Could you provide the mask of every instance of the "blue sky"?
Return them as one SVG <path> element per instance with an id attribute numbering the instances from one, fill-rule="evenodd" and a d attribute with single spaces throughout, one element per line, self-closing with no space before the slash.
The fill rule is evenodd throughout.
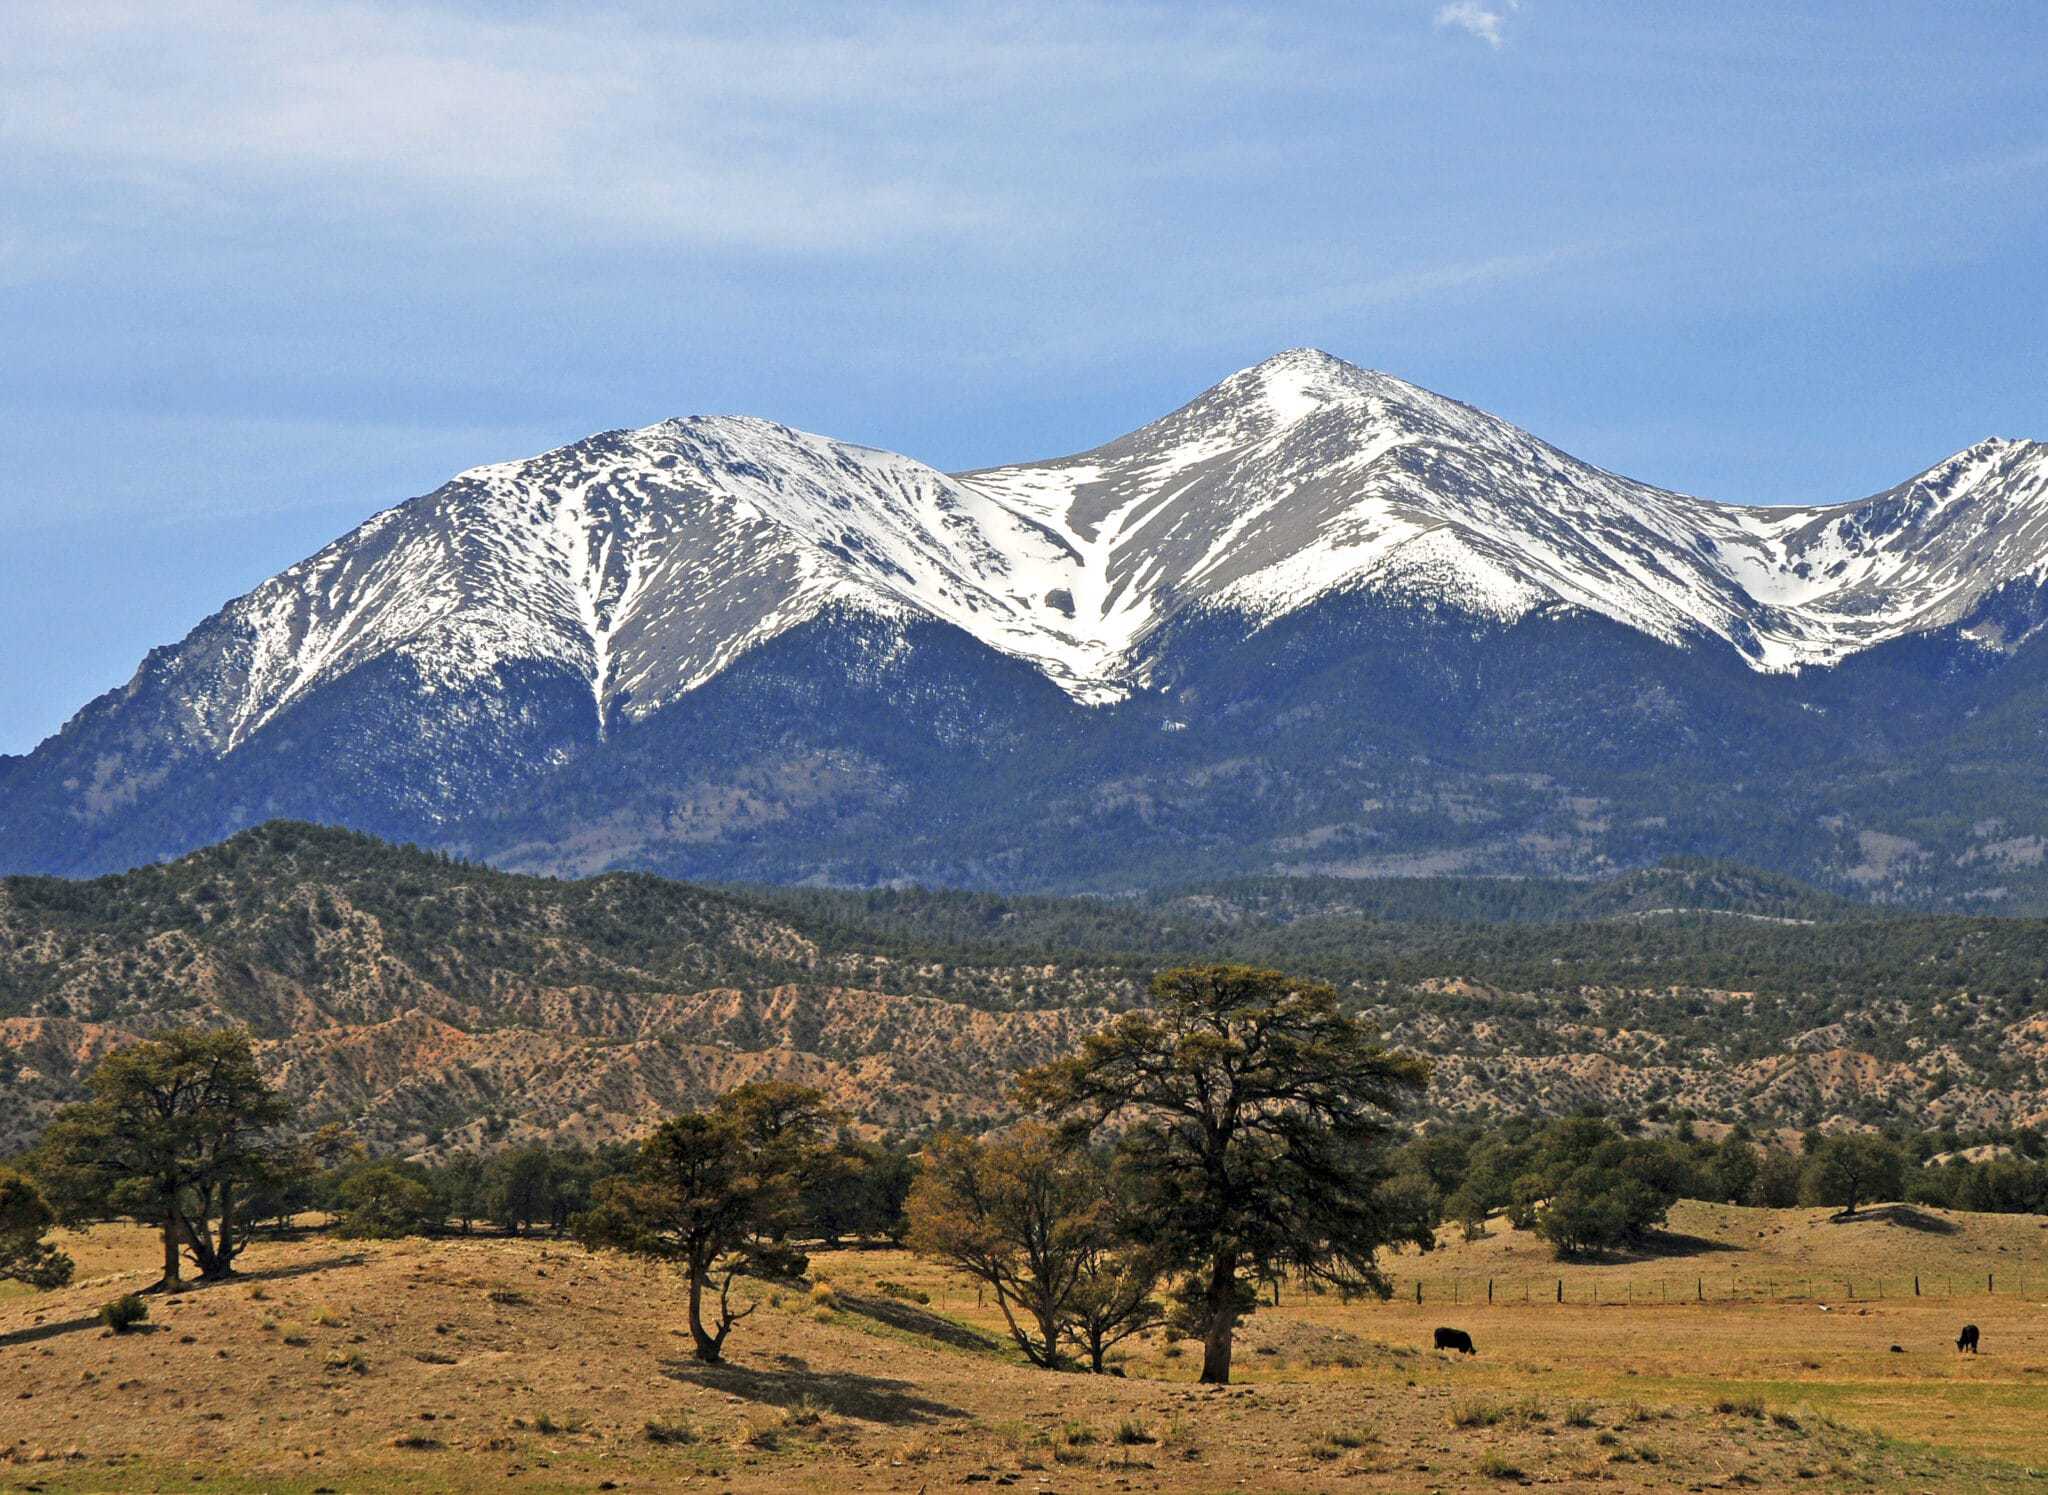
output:
<path id="1" fill-rule="evenodd" d="M 1124 431 L 1276 349 L 1308 342 L 1487 407 L 1598 464 L 1679 489 L 1754 503 L 1832 501 L 1882 489 L 1984 435 L 2048 436 L 2048 4 L 1360 0 L 1337 4 L 844 4 L 301 3 L 297 0 L 4 0 L 0 48 L 0 751 L 23 751 L 215 607 L 382 507 L 468 466 L 679 413 L 747 411 L 957 468 L 1077 450 Z"/>

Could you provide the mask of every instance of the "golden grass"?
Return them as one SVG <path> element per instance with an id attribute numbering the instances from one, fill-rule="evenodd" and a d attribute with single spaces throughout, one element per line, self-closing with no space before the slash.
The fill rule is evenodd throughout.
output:
<path id="1" fill-rule="evenodd" d="M 1605 1303 L 1608 1284 L 1729 1270 L 1755 1281 L 1839 1267 L 2020 1274 L 2048 1234 L 2035 1220 L 1954 1216 L 1947 1232 L 1881 1219 L 1840 1228 L 1815 1211 L 1769 1216 L 1684 1205 L 1673 1225 L 1705 1242 L 1661 1259 L 1570 1269 L 1603 1288 L 1603 1300 L 1440 1304 L 1429 1281 L 1547 1262 L 1511 1233 L 1391 1262 L 1398 1276 L 1425 1269 L 1425 1299 L 1345 1304 L 1291 1287 L 1243 1326 L 1233 1389 L 1192 1385 L 1198 1359 L 1151 1335 L 1133 1345 L 1124 1379 L 1038 1373 L 1005 1352 L 975 1349 L 964 1328 L 1000 1337 L 1000 1315 L 972 1286 L 902 1252 L 821 1252 L 813 1267 L 836 1305 L 819 1320 L 809 1286 L 781 1294 L 735 1329 L 724 1370 L 691 1363 L 673 1274 L 543 1240 L 258 1243 L 244 1280 L 153 1302 L 150 1331 L 113 1339 L 89 1319 L 97 1304 L 154 1276 L 154 1244 L 144 1231 L 105 1229 L 71 1241 L 84 1281 L 59 1293 L 0 1302 L 0 1490 L 500 1490 L 707 1488 L 806 1491 L 948 1488 L 979 1475 L 1034 1487 L 1223 1490 L 1477 1488 L 1521 1478 L 1623 1491 L 1718 1483 L 1730 1488 L 1997 1488 L 2048 1462 L 2048 1307 L 2038 1295 L 1815 1300 Z M 1440 1322 L 1472 1332 L 1477 1357 L 1440 1356 L 1428 1346 Z M 1983 1328 L 1983 1355 L 1957 1356 L 1952 1338 L 1965 1317 Z"/>

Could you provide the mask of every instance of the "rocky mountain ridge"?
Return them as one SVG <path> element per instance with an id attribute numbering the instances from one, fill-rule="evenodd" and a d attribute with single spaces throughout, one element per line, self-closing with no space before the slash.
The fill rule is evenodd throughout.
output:
<path id="1" fill-rule="evenodd" d="M 269 817 L 326 820 L 539 871 L 638 866 L 688 876 L 1081 888 L 1249 872 L 1603 871 L 1683 851 L 1733 857 L 1901 899 L 2048 900 L 2048 800 L 2035 785 L 2038 629 L 2048 617 L 2048 446 L 1987 440 L 1872 499 L 1766 510 L 1673 494 L 1596 469 L 1483 412 L 1308 348 L 1237 373 L 1158 422 L 1078 456 L 948 476 L 913 460 L 743 417 L 697 417 L 602 434 L 532 459 L 478 468 L 389 511 L 225 607 L 26 757 L 0 761 L 0 868 L 89 874 L 177 854 Z M 1927 779 L 1905 803 L 1871 797 L 1903 773 Z M 1972 779 L 1980 763 L 2010 778 L 1987 797 Z M 1745 797 L 1764 780 L 1786 788 L 1778 803 Z"/>

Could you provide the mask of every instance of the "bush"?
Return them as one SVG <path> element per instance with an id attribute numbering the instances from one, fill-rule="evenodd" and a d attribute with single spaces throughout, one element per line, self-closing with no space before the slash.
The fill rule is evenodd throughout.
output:
<path id="1" fill-rule="evenodd" d="M 339 1200 L 344 1213 L 336 1234 L 351 1239 L 392 1239 L 425 1233 L 438 1222 L 433 1217 L 435 1201 L 431 1188 L 396 1165 L 374 1165 L 353 1174 L 340 1185 Z"/>
<path id="2" fill-rule="evenodd" d="M 1508 1415 L 1508 1410 L 1500 1405 L 1485 1401 L 1471 1401 L 1454 1405 L 1447 1417 L 1448 1425 L 1456 1429 L 1482 1428 L 1495 1426 Z"/>
<path id="3" fill-rule="evenodd" d="M 149 1317 L 148 1303 L 139 1296 L 131 1293 L 115 1299 L 103 1305 L 99 1311 L 99 1319 L 114 1334 L 125 1334 Z"/>

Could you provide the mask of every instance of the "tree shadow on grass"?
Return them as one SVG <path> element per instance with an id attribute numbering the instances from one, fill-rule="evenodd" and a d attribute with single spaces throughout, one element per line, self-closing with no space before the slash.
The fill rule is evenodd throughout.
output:
<path id="1" fill-rule="evenodd" d="M 235 1283 L 256 1283 L 290 1279 L 344 1267 L 362 1265 L 368 1260 L 367 1255 L 359 1252 L 351 1252 L 291 1266 L 285 1266 L 248 1271 L 238 1270 L 230 1277 L 217 1284 L 201 1284 L 201 1286 L 225 1285 Z"/>
<path id="2" fill-rule="evenodd" d="M 173 1300 L 223 1286 L 269 1282 L 309 1275 L 336 1268 L 361 1264 L 368 1258 L 360 1253 L 349 1253 L 300 1264 L 253 1271 L 238 1271 L 229 1277 L 210 1282 L 190 1278 Z M 37 1342 L 103 1326 L 96 1311 L 82 1317 L 40 1324 L 0 1335 L 0 1349 Z M 163 1325 L 144 1323 L 130 1328 L 129 1333 L 154 1333 Z"/>
<path id="3" fill-rule="evenodd" d="M 102 1326 L 100 1318 L 94 1313 L 83 1317 L 42 1324 L 0 1335 L 0 1349 L 37 1342 L 84 1330 Z"/>
<path id="4" fill-rule="evenodd" d="M 949 1348 L 980 1353 L 1001 1354 L 1002 1344 L 981 1332 L 945 1316 L 894 1298 L 860 1296 L 842 1292 L 837 1295 L 837 1305 L 841 1310 L 861 1316 L 903 1332 L 930 1339 Z"/>
<path id="5" fill-rule="evenodd" d="M 845 1418 L 892 1425 L 910 1425 L 968 1416 L 964 1409 L 918 1394 L 910 1382 L 841 1371 L 815 1371 L 795 1357 L 780 1356 L 775 1370 L 729 1364 L 709 1365 L 693 1361 L 667 1361 L 662 1372 L 670 1378 L 750 1401 L 787 1408 L 806 1401 Z"/>
<path id="6" fill-rule="evenodd" d="M 1923 1233 L 1951 1236 L 1960 1230 L 1957 1224 L 1907 1204 L 1895 1203 L 1864 1207 L 1854 1214 L 1838 1213 L 1827 1218 L 1830 1225 L 1853 1225 L 1867 1223 L 1891 1224 Z"/>
<path id="7" fill-rule="evenodd" d="M 1680 1232 L 1656 1231 L 1629 1245 L 1562 1259 L 1574 1265 L 1620 1265 L 1652 1263 L 1697 1256 L 1737 1252 L 1744 1248 L 1738 1245 Z"/>

